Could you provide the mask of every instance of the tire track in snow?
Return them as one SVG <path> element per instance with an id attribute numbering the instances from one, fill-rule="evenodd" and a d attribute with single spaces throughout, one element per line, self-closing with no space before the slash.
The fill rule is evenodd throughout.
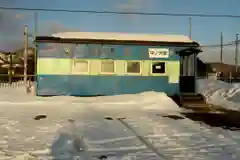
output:
<path id="1" fill-rule="evenodd" d="M 117 118 L 117 120 L 121 123 L 128 129 L 133 132 L 135 136 L 143 142 L 143 144 L 145 144 L 146 145 L 148 149 L 152 150 L 153 152 L 157 154 L 160 159 L 158 160 L 169 160 L 169 158 L 163 154 L 158 151 L 159 150 L 155 148 L 148 139 L 146 139 L 142 136 L 135 130 L 126 122 L 125 122 L 123 118 Z"/>
<path id="2" fill-rule="evenodd" d="M 153 145 L 161 150 L 163 154 L 171 156 L 172 158 L 187 159 L 203 159 L 221 158 L 235 159 L 240 156 L 238 154 L 233 148 L 234 141 L 229 141 L 229 139 L 224 140 L 218 137 L 218 135 L 214 133 L 212 129 L 207 128 L 193 121 L 187 119 L 181 120 L 173 120 L 146 114 L 147 113 L 142 114 L 129 116 L 125 121 L 130 125 L 139 133 L 146 135 L 145 137 L 150 139 Z M 153 140 L 154 136 L 157 139 Z"/>
<path id="3" fill-rule="evenodd" d="M 205 149 L 209 151 L 210 154 L 212 152 L 208 150 L 210 149 L 215 150 L 219 149 L 225 152 L 218 151 L 216 152 L 221 152 L 217 154 L 222 154 L 222 156 L 226 156 L 230 158 L 235 158 L 239 157 L 237 150 L 235 150 L 233 146 L 239 146 L 239 144 L 233 139 L 229 136 L 226 136 L 226 134 L 216 134 L 213 128 L 207 127 L 191 120 L 192 119 L 185 118 L 187 119 L 179 120 L 169 120 L 171 121 L 175 124 L 174 126 L 180 130 L 191 133 L 193 135 L 199 134 L 203 139 L 206 139 L 206 142 L 202 144 L 198 144 L 200 145 L 195 149 L 203 150 Z M 158 123 L 159 123 L 160 120 L 162 124 L 163 121 L 168 122 L 170 121 L 166 121 L 166 119 L 152 115 L 151 118 Z M 192 149 L 196 147 L 191 146 L 193 147 Z"/>

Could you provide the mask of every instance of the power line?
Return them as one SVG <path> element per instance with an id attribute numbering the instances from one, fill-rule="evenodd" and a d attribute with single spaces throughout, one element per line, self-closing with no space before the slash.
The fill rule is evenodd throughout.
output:
<path id="1" fill-rule="evenodd" d="M 79 13 L 83 13 L 102 14 L 112 14 L 125 15 L 129 15 L 129 14 L 134 15 L 138 15 L 157 16 L 166 16 L 185 17 L 199 17 L 216 18 L 240 18 L 240 15 L 224 14 L 200 14 L 182 13 L 168 13 L 158 12 L 153 13 L 141 12 L 123 12 L 107 11 L 103 11 L 85 10 L 79 10 L 61 9 L 56 9 L 38 8 L 32 8 L 14 7 L 4 7 L 0 6 L 0 10 L 11 10 L 30 11 L 36 11 L 55 12 L 62 12 Z M 221 44 L 217 44 L 213 45 L 203 45 L 200 47 L 220 47 L 221 45 Z M 234 41 L 226 44 L 222 44 L 222 45 L 223 46 L 229 46 L 237 43 Z"/>
<path id="2" fill-rule="evenodd" d="M 207 48 L 208 47 L 221 47 L 221 45 L 222 44 L 217 44 L 213 45 L 202 45 L 201 47 Z M 222 46 L 230 46 L 235 44 L 232 43 L 228 43 L 230 44 L 223 44 Z"/>
<path id="3" fill-rule="evenodd" d="M 0 10 L 12 10 L 31 11 L 36 11 L 55 12 L 62 12 L 79 13 L 83 13 L 102 14 L 109 14 L 128 15 L 137 15 L 156 16 L 166 16 L 185 17 L 198 17 L 217 18 L 240 18 L 240 15 L 224 14 L 204 14 L 186 13 L 174 13 L 154 12 L 150 13 L 144 12 L 122 12 L 108 11 L 104 11 L 86 10 L 79 10 L 61 9 L 56 9 L 38 8 L 28 8 L 10 7 L 1 7 L 0 5 Z"/>
<path id="4" fill-rule="evenodd" d="M 200 47 L 221 47 L 221 44 L 215 44 L 213 45 L 203 45 Z M 225 43 L 227 44 L 222 44 L 222 46 L 230 46 L 236 44 L 236 41 L 232 41 L 234 42 Z"/>

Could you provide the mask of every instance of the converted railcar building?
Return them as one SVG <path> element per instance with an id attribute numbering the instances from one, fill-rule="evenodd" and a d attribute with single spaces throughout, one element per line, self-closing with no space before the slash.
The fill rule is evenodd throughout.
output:
<path id="1" fill-rule="evenodd" d="M 196 68 L 196 57 L 200 50 L 198 50 L 199 44 L 193 41 L 186 36 L 178 35 L 139 34 L 121 33 L 76 32 L 66 32 L 54 34 L 50 37 L 36 37 L 37 47 L 37 95 L 41 96 L 58 95 L 88 96 L 107 95 L 132 94 L 147 91 L 165 92 L 169 95 L 178 95 L 183 92 L 195 92 Z"/>

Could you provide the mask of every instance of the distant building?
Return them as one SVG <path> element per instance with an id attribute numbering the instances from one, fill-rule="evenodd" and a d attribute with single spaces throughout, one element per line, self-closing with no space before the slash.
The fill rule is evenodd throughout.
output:
<path id="1" fill-rule="evenodd" d="M 12 52 L 0 52 L 0 74 L 6 75 L 4 76 L 7 77 L 9 73 L 9 68 L 11 67 L 13 71 L 16 75 L 20 75 L 23 76 L 24 68 L 24 48 L 17 50 Z M 35 64 L 34 61 L 36 60 L 32 57 L 34 57 L 34 48 L 30 47 L 28 49 L 28 74 L 32 75 L 36 74 L 34 73 L 35 69 L 34 68 Z M 12 62 L 10 62 L 10 53 L 12 54 Z M 0 78 L 2 78 L 1 76 Z"/>

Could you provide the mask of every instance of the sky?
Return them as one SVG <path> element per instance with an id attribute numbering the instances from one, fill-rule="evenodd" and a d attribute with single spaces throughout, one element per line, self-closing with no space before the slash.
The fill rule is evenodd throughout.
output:
<path id="1" fill-rule="evenodd" d="M 79 31 L 102 32 L 126 32 L 149 33 L 178 34 L 188 35 L 189 29 L 188 17 L 151 16 L 133 15 L 92 14 L 86 13 L 47 12 L 38 12 L 38 35 L 50 35 L 53 33 L 64 31 Z M 153 12 L 182 13 L 193 13 L 216 14 L 229 14 L 240 15 L 240 10 L 238 7 L 240 4 L 240 0 L 30 0 L 0 0 L 0 6 L 9 7 L 41 8 L 58 9 L 90 10 L 103 11 Z M 223 32 L 223 36 L 224 44 L 235 40 L 235 34 L 240 32 L 240 19 L 222 18 L 206 18 L 192 17 L 192 39 L 203 45 L 220 44 L 220 33 Z M 13 45 L 18 46 L 22 45 L 23 33 L 23 28 L 24 24 L 28 24 L 29 28 L 29 32 L 33 33 L 33 12 L 19 11 L 2 11 L 0 14 L 0 37 L 4 37 L 4 43 L 0 38 L 0 46 L 8 46 L 3 48 L 8 48 Z M 220 47 L 216 48 L 204 48 L 204 53 L 201 54 L 204 60 L 219 60 Z M 227 64 L 234 60 L 233 54 L 235 46 L 224 47 L 224 58 Z"/>

